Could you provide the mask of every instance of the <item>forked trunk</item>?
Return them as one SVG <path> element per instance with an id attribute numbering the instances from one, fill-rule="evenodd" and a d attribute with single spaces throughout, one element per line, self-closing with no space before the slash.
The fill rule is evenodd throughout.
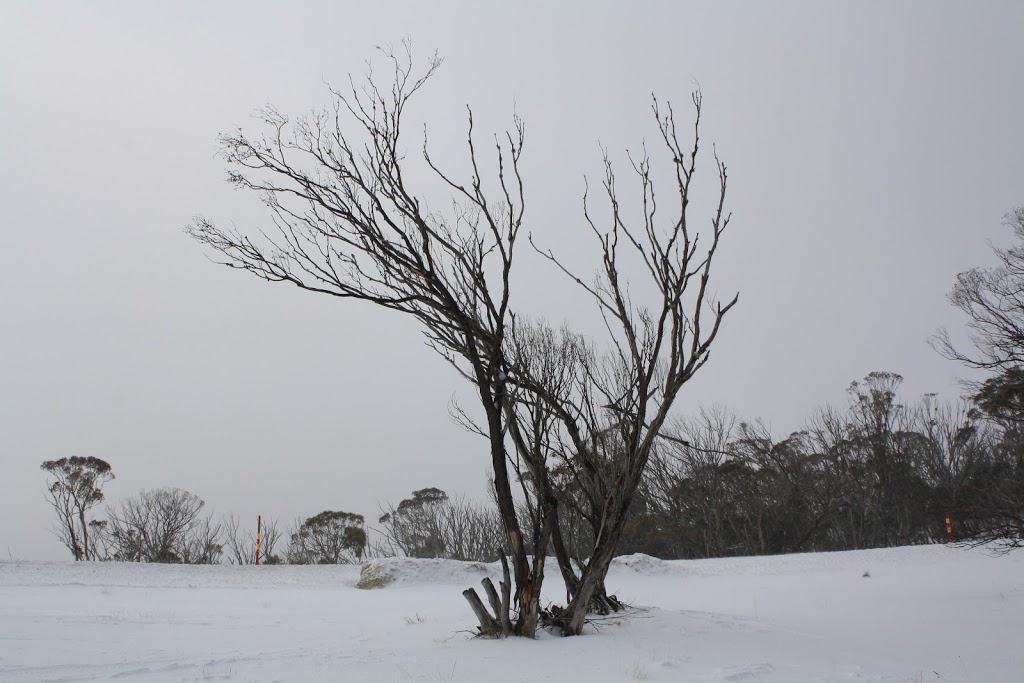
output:
<path id="1" fill-rule="evenodd" d="M 614 544 L 606 544 L 602 550 L 595 549 L 595 553 L 589 560 L 581 578 L 578 591 L 573 597 L 566 609 L 564 614 L 562 627 L 566 635 L 581 635 L 587 615 L 590 611 L 595 597 L 599 594 L 605 597 L 604 580 L 614 555 Z"/>
<path id="2" fill-rule="evenodd" d="M 516 635 L 531 638 L 535 636 L 538 622 L 540 589 L 543 578 L 543 570 L 535 577 L 531 571 L 511 492 L 503 430 L 501 404 L 502 399 L 500 387 L 494 397 L 487 397 L 485 388 L 481 385 L 480 392 L 484 393 L 491 447 L 492 465 L 495 473 L 494 484 L 500 517 L 508 539 L 515 587 L 514 608 L 518 615 L 512 631 Z M 503 615 L 497 615 L 500 624 Z"/>

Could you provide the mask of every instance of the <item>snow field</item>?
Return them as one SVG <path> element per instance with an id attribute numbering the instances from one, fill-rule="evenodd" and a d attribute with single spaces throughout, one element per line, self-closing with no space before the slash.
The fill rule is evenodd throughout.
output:
<path id="1" fill-rule="evenodd" d="M 994 557 L 983 550 L 924 546 L 879 550 L 667 563 L 641 554 L 617 559 L 609 576 L 609 590 L 636 606 L 628 613 L 597 620 L 584 638 L 492 641 L 470 638 L 473 616 L 459 593 L 487 574 L 498 579 L 500 565 L 400 559 L 376 560 L 363 571 L 389 578 L 379 590 L 361 590 L 359 566 L 213 567 L 90 563 L 0 563 L 0 681 L 14 683 L 72 681 L 468 681 L 864 681 L 1010 683 L 1024 680 L 1024 553 Z M 545 601 L 564 601 L 557 568 L 549 564 Z"/>

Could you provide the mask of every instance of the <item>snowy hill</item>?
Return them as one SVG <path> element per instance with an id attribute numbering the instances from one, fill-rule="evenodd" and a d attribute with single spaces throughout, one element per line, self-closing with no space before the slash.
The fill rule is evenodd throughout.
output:
<path id="1" fill-rule="evenodd" d="M 499 576 L 498 565 L 399 559 L 377 561 L 362 570 L 375 578 L 376 590 L 359 590 L 359 566 L 212 567 L 81 563 L 0 563 L 0 681 L 394 681 L 417 680 L 496 681 L 921 681 L 1024 682 L 1024 553 L 993 557 L 982 550 L 927 546 L 866 551 L 698 561 L 667 562 L 639 554 L 614 561 L 608 589 L 635 606 L 628 614 L 597 621 L 582 638 L 490 641 L 469 638 L 474 619 L 459 592 L 488 574 Z M 548 601 L 564 599 L 557 571 L 552 566 L 545 588 Z"/>

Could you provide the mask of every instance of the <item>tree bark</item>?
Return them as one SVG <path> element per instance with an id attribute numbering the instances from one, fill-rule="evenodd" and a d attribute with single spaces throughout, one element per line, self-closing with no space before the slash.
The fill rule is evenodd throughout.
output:
<path id="1" fill-rule="evenodd" d="M 470 588 L 462 592 L 464 597 L 470 605 L 479 622 L 479 629 L 480 635 L 489 636 L 497 636 L 500 632 L 498 624 L 494 618 L 489 614 L 474 588 Z"/>
<path id="2" fill-rule="evenodd" d="M 513 630 L 510 618 L 511 592 L 511 581 L 508 563 L 503 552 L 500 557 L 503 573 L 503 578 L 500 583 L 501 593 L 501 599 L 499 617 L 500 618 L 503 632 L 511 634 Z"/>

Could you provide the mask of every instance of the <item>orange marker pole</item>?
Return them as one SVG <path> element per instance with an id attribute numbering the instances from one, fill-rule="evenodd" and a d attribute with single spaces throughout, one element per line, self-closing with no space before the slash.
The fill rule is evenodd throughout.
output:
<path id="1" fill-rule="evenodd" d="M 256 541 L 255 564 L 260 565 L 261 542 L 261 514 L 258 517 L 258 523 Z"/>
<path id="2" fill-rule="evenodd" d="M 951 520 L 950 514 L 947 508 L 945 511 L 945 519 L 947 535 L 947 542 L 950 543 L 954 542 Z"/>

